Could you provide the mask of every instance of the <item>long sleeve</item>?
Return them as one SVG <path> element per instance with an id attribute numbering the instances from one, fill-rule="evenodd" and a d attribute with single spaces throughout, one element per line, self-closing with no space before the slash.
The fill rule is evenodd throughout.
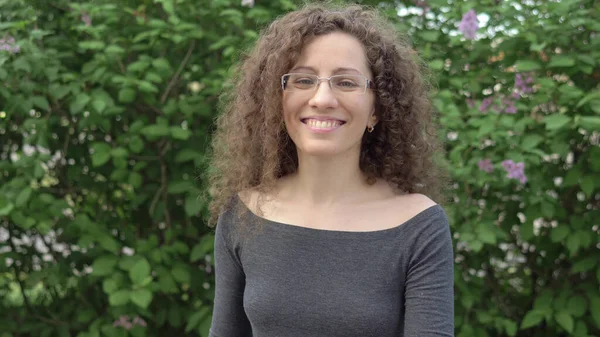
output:
<path id="1" fill-rule="evenodd" d="M 451 235 L 445 212 L 439 212 L 417 235 L 411 256 L 408 269 L 405 290 L 405 337 L 425 337 L 454 336 L 454 308 L 453 269 L 454 261 Z"/>
<path id="2" fill-rule="evenodd" d="M 220 217 L 217 226 L 215 236 L 214 252 L 215 262 L 215 294 L 214 307 L 210 332 L 208 337 L 235 337 L 252 336 L 250 324 L 244 310 L 243 304 L 243 300 L 245 285 L 245 274 L 239 261 L 233 252 L 231 247 L 226 239 L 228 238 L 226 226 L 230 224 L 224 223 Z"/>

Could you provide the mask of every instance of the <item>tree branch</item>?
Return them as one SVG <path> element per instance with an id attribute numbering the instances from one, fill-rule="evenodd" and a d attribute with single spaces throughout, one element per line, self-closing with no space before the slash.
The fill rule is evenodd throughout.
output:
<path id="1" fill-rule="evenodd" d="M 192 41 L 184 58 L 179 67 L 177 71 L 171 80 L 162 96 L 160 101 L 161 105 L 164 104 L 169 94 L 179 77 L 183 69 L 189 60 L 193 51 L 195 47 L 195 41 Z"/>

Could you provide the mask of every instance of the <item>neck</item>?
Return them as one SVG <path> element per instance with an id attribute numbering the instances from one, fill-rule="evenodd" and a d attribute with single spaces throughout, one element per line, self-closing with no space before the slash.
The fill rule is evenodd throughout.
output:
<path id="1" fill-rule="evenodd" d="M 285 199 L 290 198 L 298 201 L 308 206 L 315 205 L 323 206 L 332 205 L 342 200 L 351 198 L 364 191 L 367 185 L 365 177 L 359 167 L 359 151 L 349 151 L 349 153 L 340 154 L 334 157 L 321 157 L 305 155 L 299 152 L 298 157 L 299 164 L 297 172 L 287 178 L 280 195 Z"/>

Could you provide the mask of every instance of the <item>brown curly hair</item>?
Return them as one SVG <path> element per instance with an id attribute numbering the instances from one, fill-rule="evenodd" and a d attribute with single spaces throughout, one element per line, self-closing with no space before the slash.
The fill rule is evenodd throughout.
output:
<path id="1" fill-rule="evenodd" d="M 407 38 L 402 36 L 378 13 L 357 5 L 341 7 L 320 4 L 311 5 L 287 14 L 273 22 L 260 36 L 254 48 L 243 57 L 233 79 L 236 86 L 223 96 L 223 112 L 217 120 L 217 128 L 213 138 L 208 190 L 212 198 L 209 209 L 211 214 L 210 225 L 214 224 L 217 217 L 239 192 L 250 189 L 262 192 L 269 192 L 281 177 L 296 171 L 298 163 L 296 148 L 285 128 L 282 110 L 282 91 L 280 79 L 296 62 L 304 45 L 312 38 L 334 32 L 344 32 L 355 37 L 364 45 L 376 87 L 375 112 L 379 122 L 375 131 L 364 135 L 361 148 L 360 168 L 372 184 L 379 177 L 405 193 L 422 193 L 441 204 L 446 174 L 435 158 L 441 151 L 433 109 L 429 98 L 430 86 L 424 79 L 425 68 L 411 47 Z"/>

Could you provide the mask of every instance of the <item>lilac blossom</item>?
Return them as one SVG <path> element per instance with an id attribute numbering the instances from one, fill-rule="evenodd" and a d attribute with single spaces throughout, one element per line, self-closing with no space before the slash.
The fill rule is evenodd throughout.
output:
<path id="1" fill-rule="evenodd" d="M 254 0 L 242 0 L 241 3 L 242 6 L 251 7 L 253 7 L 255 2 Z"/>
<path id="2" fill-rule="evenodd" d="M 485 172 L 489 173 L 493 172 L 494 168 L 492 163 L 490 159 L 483 159 L 478 162 L 479 169 Z"/>
<path id="3" fill-rule="evenodd" d="M 10 36 L 8 36 L 8 37 L 0 39 L 0 51 L 7 51 L 12 54 L 17 53 L 20 51 L 20 47 L 16 44 L 16 42 L 14 38 Z"/>
<path id="4" fill-rule="evenodd" d="M 479 108 L 479 110 L 480 112 L 484 112 L 488 110 L 490 106 L 493 102 L 493 98 L 492 97 L 488 97 L 484 99 L 483 100 Z"/>
<path id="5" fill-rule="evenodd" d="M 476 12 L 472 9 L 464 14 L 460 23 L 458 29 L 464 34 L 465 38 L 473 40 L 479 27 L 478 26 L 478 21 Z"/>
<path id="6" fill-rule="evenodd" d="M 516 163 L 511 160 L 506 160 L 502 162 L 502 164 L 503 168 L 508 172 L 507 177 L 511 179 L 515 179 L 519 180 L 524 185 L 527 181 L 527 177 L 525 176 L 524 169 L 524 163 L 522 162 Z"/>
<path id="7" fill-rule="evenodd" d="M 514 84 L 515 89 L 522 93 L 526 94 L 534 92 L 533 91 L 533 87 L 532 89 L 531 83 L 533 83 L 533 79 L 531 75 L 527 75 L 527 77 L 524 81 L 522 74 L 518 73 L 515 76 L 515 86 Z"/>
<path id="8" fill-rule="evenodd" d="M 512 97 L 502 98 L 502 102 L 504 106 L 504 112 L 508 113 L 509 114 L 513 114 L 517 113 L 516 104 L 515 106 L 515 101 L 510 98 Z"/>
<path id="9" fill-rule="evenodd" d="M 118 327 L 122 327 L 126 329 L 126 330 L 130 330 L 136 325 L 137 325 L 141 326 L 146 328 L 147 324 L 141 317 L 137 316 L 132 320 L 134 321 L 130 321 L 130 317 L 127 315 L 121 315 L 119 319 L 113 322 L 113 326 Z"/>

